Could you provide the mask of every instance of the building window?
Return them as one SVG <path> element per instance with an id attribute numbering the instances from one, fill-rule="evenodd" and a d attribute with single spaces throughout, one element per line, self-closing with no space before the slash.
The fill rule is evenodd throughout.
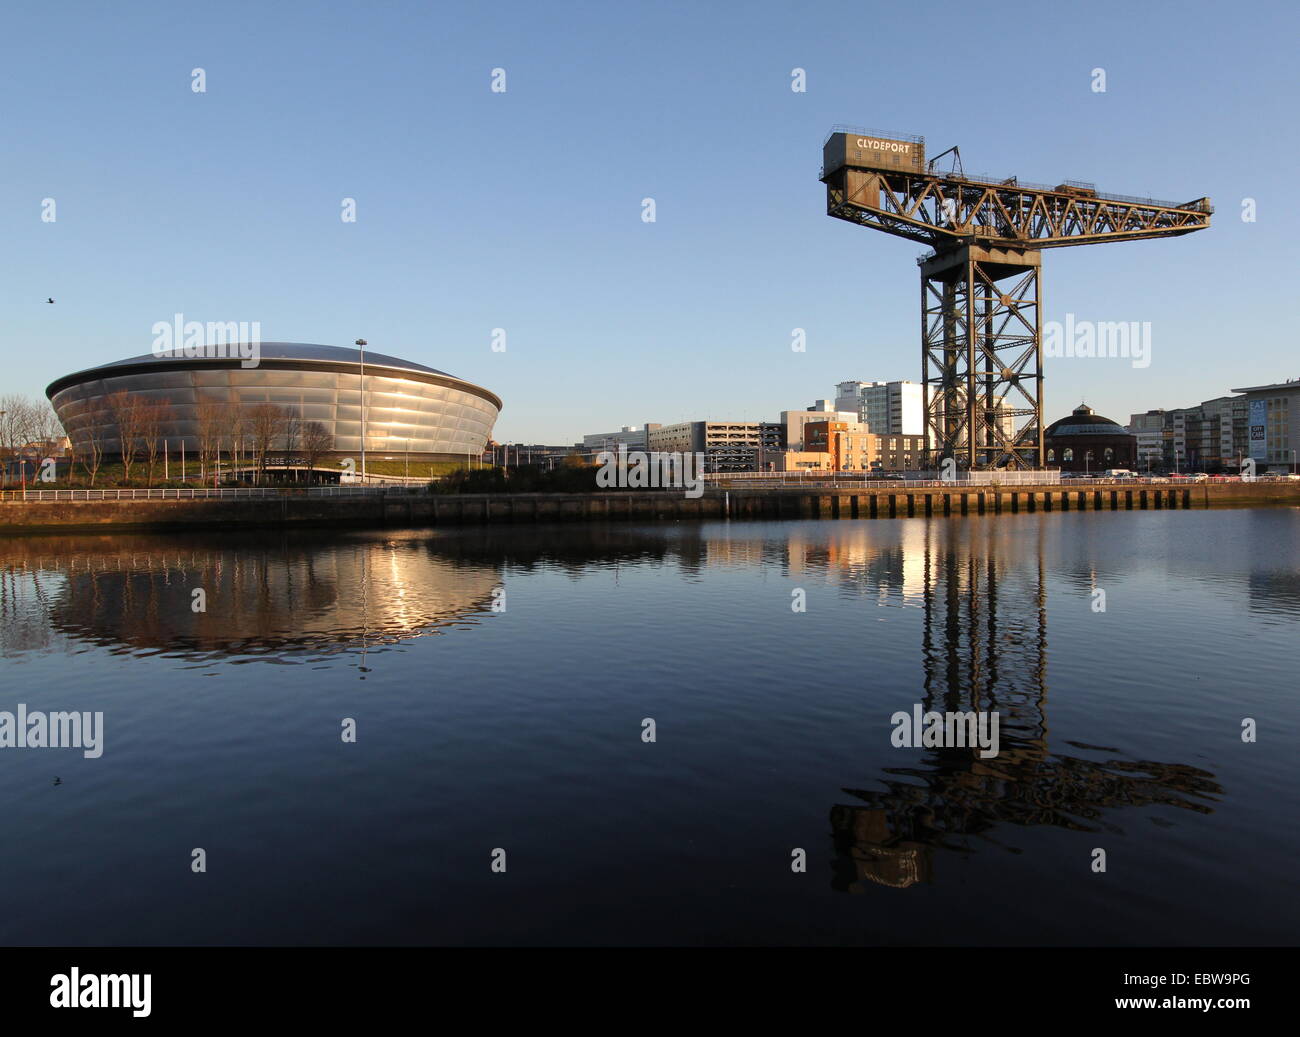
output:
<path id="1" fill-rule="evenodd" d="M 1063 452 L 1062 458 L 1063 462 L 1073 462 L 1073 452 L 1072 448 L 1066 448 Z"/>
<path id="2" fill-rule="evenodd" d="M 1055 450 L 1050 448 L 1047 452 L 1047 460 L 1050 464 L 1055 461 Z"/>
<path id="3" fill-rule="evenodd" d="M 1104 451 L 1104 460 L 1109 463 L 1114 460 L 1114 452 L 1112 448 L 1106 448 Z"/>

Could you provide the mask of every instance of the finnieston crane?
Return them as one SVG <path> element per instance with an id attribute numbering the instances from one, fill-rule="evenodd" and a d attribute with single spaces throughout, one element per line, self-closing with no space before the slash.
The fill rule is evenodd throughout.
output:
<path id="1" fill-rule="evenodd" d="M 1208 197 L 1178 204 L 1098 192 L 1093 184 L 1067 180 L 1054 187 L 965 174 L 955 147 L 926 162 L 924 137 L 836 127 L 824 142 L 821 181 L 825 184 L 829 216 L 928 245 L 933 251 L 917 260 L 921 274 L 923 394 L 926 426 L 936 461 L 952 457 L 960 468 L 1039 468 L 1043 465 L 1041 249 L 1181 235 L 1208 227 L 1213 210 Z M 938 172 L 938 159 L 953 154 L 950 171 Z"/>

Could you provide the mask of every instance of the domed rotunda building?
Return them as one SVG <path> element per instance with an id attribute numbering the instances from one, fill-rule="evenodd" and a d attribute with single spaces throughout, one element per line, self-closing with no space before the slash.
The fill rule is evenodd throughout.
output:
<path id="1" fill-rule="evenodd" d="M 1082 402 L 1070 415 L 1051 424 L 1043 433 L 1047 467 L 1059 467 L 1063 473 L 1082 473 L 1103 471 L 1109 469 L 1133 469 L 1136 465 L 1137 439 L 1128 429 L 1110 419 L 1097 414 Z"/>

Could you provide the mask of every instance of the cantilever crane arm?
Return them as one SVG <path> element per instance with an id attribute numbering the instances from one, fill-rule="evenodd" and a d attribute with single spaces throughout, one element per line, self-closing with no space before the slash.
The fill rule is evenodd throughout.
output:
<path id="1" fill-rule="evenodd" d="M 827 177 L 827 212 L 831 216 L 942 249 L 963 242 L 978 242 L 992 247 L 1043 248 L 1181 235 L 1208 227 L 1213 208 L 1205 197 L 1183 205 L 1101 195 L 1093 190 L 1065 185 L 1051 189 L 930 173 L 923 174 L 844 166 Z"/>

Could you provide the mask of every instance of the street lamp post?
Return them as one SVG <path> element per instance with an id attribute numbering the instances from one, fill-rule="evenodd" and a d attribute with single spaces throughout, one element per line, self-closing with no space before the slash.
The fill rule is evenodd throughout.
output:
<path id="1" fill-rule="evenodd" d="M 364 360 L 364 348 L 367 344 L 366 340 L 359 339 L 354 343 L 360 348 L 360 387 L 361 409 L 361 481 L 364 488 L 366 481 L 366 432 L 365 421 L 366 415 L 365 411 Z"/>

